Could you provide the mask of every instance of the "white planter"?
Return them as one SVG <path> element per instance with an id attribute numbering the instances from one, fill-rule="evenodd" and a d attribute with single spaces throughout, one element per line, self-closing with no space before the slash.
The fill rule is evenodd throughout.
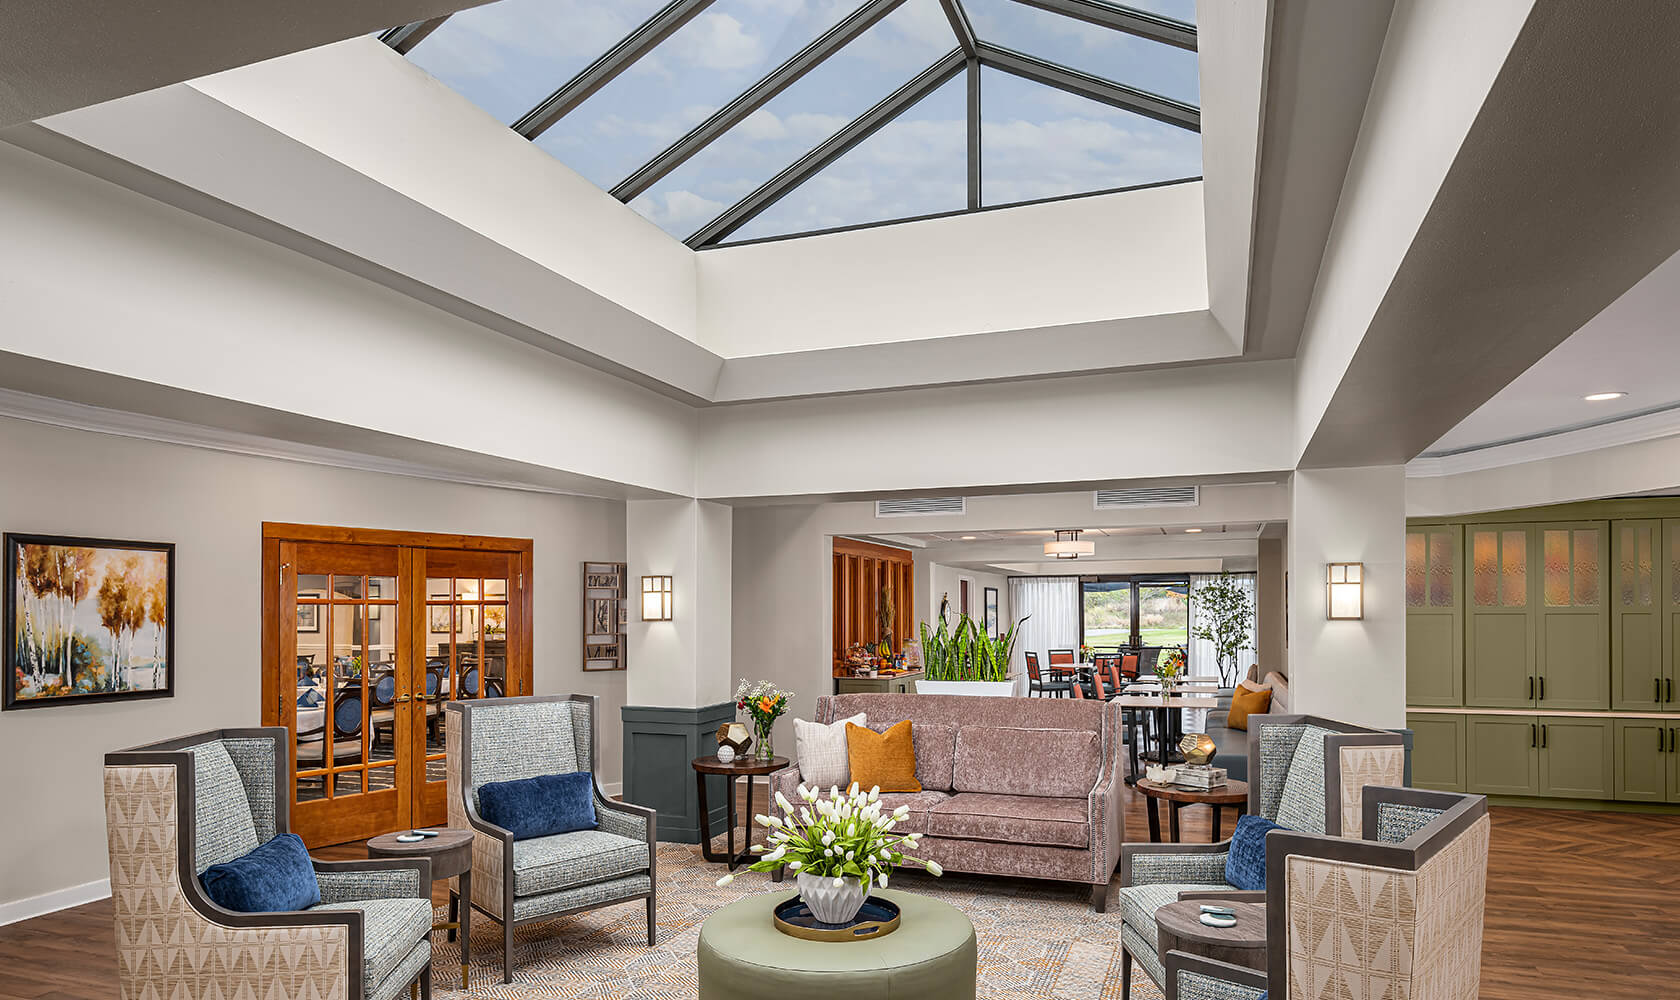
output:
<path id="1" fill-rule="evenodd" d="M 916 681 L 917 694 L 936 694 L 1009 697 L 1015 694 L 1015 684 L 1013 680 L 997 681 L 941 681 L 920 679 Z"/>
<path id="2" fill-rule="evenodd" d="M 797 875 L 797 883 L 801 897 L 807 905 L 816 919 L 826 924 L 844 924 L 854 920 L 866 897 L 864 888 L 858 879 L 850 877 L 843 878 L 843 885 L 836 887 L 833 883 L 833 878 L 811 875 L 802 872 Z"/>

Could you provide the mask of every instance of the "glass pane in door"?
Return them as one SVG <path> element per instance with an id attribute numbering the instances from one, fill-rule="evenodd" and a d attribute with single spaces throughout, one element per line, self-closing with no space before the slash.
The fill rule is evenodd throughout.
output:
<path id="1" fill-rule="evenodd" d="M 1188 581 L 1140 584 L 1138 588 L 1138 627 L 1142 645 L 1146 647 L 1182 646 L 1188 643 Z"/>
<path id="2" fill-rule="evenodd" d="M 1103 648 L 1129 646 L 1131 629 L 1131 587 L 1129 583 L 1106 581 L 1083 583 L 1082 588 L 1084 627 L 1084 643 L 1089 646 Z"/>

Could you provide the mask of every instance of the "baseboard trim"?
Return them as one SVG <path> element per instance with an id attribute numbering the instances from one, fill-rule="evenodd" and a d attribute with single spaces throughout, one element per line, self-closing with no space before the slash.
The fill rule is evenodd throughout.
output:
<path id="1" fill-rule="evenodd" d="M 23 899 L 0 903 L 0 926 L 34 918 L 106 898 L 111 895 L 110 882 L 107 878 Z"/>

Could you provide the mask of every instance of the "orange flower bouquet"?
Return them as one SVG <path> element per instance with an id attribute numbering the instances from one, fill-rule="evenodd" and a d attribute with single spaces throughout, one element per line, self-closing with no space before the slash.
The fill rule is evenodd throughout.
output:
<path id="1" fill-rule="evenodd" d="M 768 681 L 761 681 L 751 684 L 743 678 L 739 684 L 735 695 L 738 709 L 746 712 L 752 720 L 756 741 L 755 755 L 763 761 L 773 758 L 772 729 L 775 720 L 785 713 L 793 695 L 777 688 Z"/>

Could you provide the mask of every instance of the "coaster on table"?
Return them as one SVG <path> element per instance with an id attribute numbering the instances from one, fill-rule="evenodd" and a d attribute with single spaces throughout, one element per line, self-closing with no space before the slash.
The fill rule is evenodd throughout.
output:
<path id="1" fill-rule="evenodd" d="M 1202 912 L 1199 918 L 1201 923 L 1208 926 L 1218 928 L 1226 928 L 1233 927 L 1237 922 L 1234 915 L 1226 915 L 1207 912 Z"/>
<path id="2" fill-rule="evenodd" d="M 404 833 L 396 836 L 396 841 L 403 843 L 412 843 L 421 841 L 427 839 L 423 836 L 416 833 Z"/>

